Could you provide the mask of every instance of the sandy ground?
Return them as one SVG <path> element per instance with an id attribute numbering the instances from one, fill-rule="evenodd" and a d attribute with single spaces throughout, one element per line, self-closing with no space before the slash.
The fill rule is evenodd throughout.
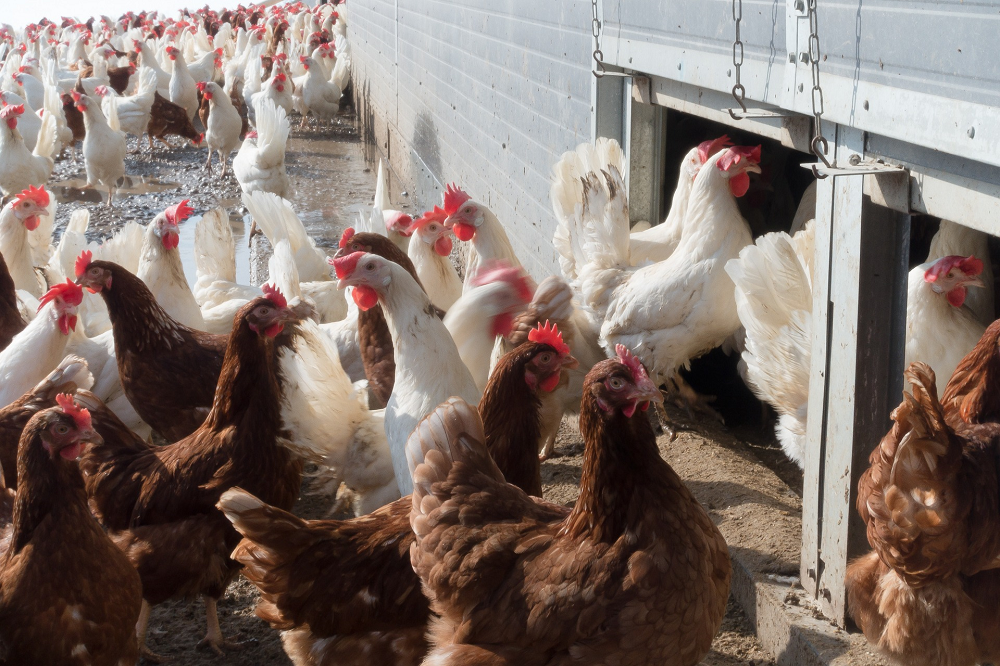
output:
<path id="1" fill-rule="evenodd" d="M 659 437 L 660 451 L 686 481 L 728 537 L 739 533 L 739 543 L 730 541 L 731 547 L 759 553 L 775 576 L 796 576 L 800 511 L 801 474 L 782 455 L 767 425 L 745 426 L 732 431 L 713 423 L 678 429 L 677 438 Z M 110 210 L 96 194 L 72 187 L 83 174 L 83 164 L 64 160 L 58 164 L 52 180 L 62 182 L 57 224 L 62 226 L 78 205 L 91 209 L 91 237 L 106 237 L 125 219 L 146 223 L 159 211 L 188 197 L 197 213 L 181 232 L 189 234 L 198 215 L 219 204 L 229 209 L 239 245 L 245 246 L 245 215 L 238 186 L 231 174 L 223 179 L 202 170 L 205 152 L 186 143 L 173 150 L 159 149 L 128 157 L 129 184 Z M 363 147 L 348 115 L 331 127 L 299 130 L 294 122 L 285 162 L 296 191 L 291 202 L 320 247 L 335 247 L 342 230 L 370 205 L 374 190 L 374 165 L 365 162 Z M 170 602 L 153 610 L 148 637 L 149 647 L 174 663 L 189 666 L 214 665 L 269 666 L 290 664 L 277 633 L 253 615 L 257 591 L 241 577 L 229 589 L 217 608 L 226 637 L 244 644 L 243 648 L 220 657 L 196 646 L 205 633 L 204 606 L 200 600 Z M 719 666 L 774 663 L 762 649 L 742 609 L 731 601 L 722 627 L 704 664 Z M 576 500 L 583 447 L 578 433 L 567 420 L 559 436 L 556 456 L 541 466 L 546 498 L 565 504 Z M 737 487 L 715 481 L 716 453 L 721 445 L 735 451 L 746 466 L 745 482 Z M 323 518 L 332 500 L 311 494 L 308 479 L 295 512 L 306 518 Z M 239 253 L 240 273 L 253 272 L 245 263 L 261 264 L 267 249 L 255 241 L 255 251 Z M 760 506 L 777 507 L 788 522 L 760 527 Z M 413 213 L 404 193 L 393 182 L 394 206 Z M 760 460 L 772 468 L 781 480 L 756 478 Z M 683 426 L 685 420 L 675 413 L 670 419 Z"/>

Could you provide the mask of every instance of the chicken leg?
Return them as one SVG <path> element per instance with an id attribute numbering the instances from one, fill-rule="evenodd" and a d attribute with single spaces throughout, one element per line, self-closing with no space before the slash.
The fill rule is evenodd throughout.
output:
<path id="1" fill-rule="evenodd" d="M 157 663 L 163 663 L 165 658 L 151 651 L 145 644 L 151 608 L 147 601 L 143 598 L 139 617 L 136 626 L 136 635 L 140 656 L 145 659 Z"/>
<path id="2" fill-rule="evenodd" d="M 211 172 L 211 160 L 213 151 L 210 147 L 208 151 L 208 156 L 205 164 L 203 168 L 208 171 Z"/>
<path id="3" fill-rule="evenodd" d="M 219 622 L 217 610 L 217 600 L 211 597 L 205 596 L 207 627 L 207 633 L 204 639 L 199 643 L 199 647 L 207 646 L 220 656 L 224 654 L 223 649 L 237 650 L 241 648 L 241 644 L 224 639 Z"/>

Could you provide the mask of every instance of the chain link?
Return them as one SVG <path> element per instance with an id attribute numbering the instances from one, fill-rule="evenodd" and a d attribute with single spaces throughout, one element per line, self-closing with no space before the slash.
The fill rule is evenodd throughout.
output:
<path id="1" fill-rule="evenodd" d="M 732 4 L 733 18 L 735 22 L 736 35 L 733 45 L 733 63 L 735 70 L 735 83 L 732 90 L 732 94 L 738 104 L 744 113 L 747 111 L 745 100 L 746 89 L 741 82 L 741 68 L 744 58 L 744 47 L 741 37 L 742 5 L 742 0 L 732 0 Z M 739 120 L 731 108 L 729 112 L 732 118 Z"/>
<path id="2" fill-rule="evenodd" d="M 810 30 L 808 45 L 812 76 L 811 103 L 814 120 L 814 131 L 810 146 L 812 151 L 828 168 L 833 166 L 826 155 L 829 148 L 827 139 L 823 136 L 822 127 L 822 116 L 824 112 L 823 92 L 820 83 L 819 74 L 819 64 L 821 57 L 818 33 L 817 0 L 807 0 L 807 5 Z M 813 172 L 818 179 L 827 177 L 820 174 L 814 165 Z"/>
<path id="3" fill-rule="evenodd" d="M 593 73 L 596 78 L 602 78 L 605 74 L 605 67 L 603 61 L 603 53 L 600 47 L 600 41 L 601 23 L 598 14 L 598 9 L 597 0 L 592 0 L 592 33 L 594 40 L 594 47 L 593 56 L 596 66 Z"/>

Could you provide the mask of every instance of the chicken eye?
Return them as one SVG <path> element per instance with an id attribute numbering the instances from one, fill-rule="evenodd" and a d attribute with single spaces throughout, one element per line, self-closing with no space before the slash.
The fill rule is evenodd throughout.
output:
<path id="1" fill-rule="evenodd" d="M 61 435 L 65 435 L 70 431 L 69 427 L 63 424 L 60 424 L 55 427 L 56 434 Z"/>
<path id="2" fill-rule="evenodd" d="M 428 229 L 431 233 L 435 233 L 438 229 L 437 225 L 433 224 L 428 227 Z"/>
<path id="3" fill-rule="evenodd" d="M 540 363 L 546 365 L 552 362 L 552 353 L 546 352 L 538 356 Z"/>
<path id="4" fill-rule="evenodd" d="M 366 265 L 366 270 L 367 270 L 371 271 L 375 269 L 375 266 L 373 262 L 371 262 Z"/>
<path id="5" fill-rule="evenodd" d="M 609 380 L 609 385 L 611 389 L 617 391 L 622 389 L 626 385 L 623 379 L 616 377 L 614 377 Z"/>
<path id="6" fill-rule="evenodd" d="M 269 307 L 265 306 L 262 307 L 258 309 L 258 314 L 261 316 L 265 316 L 269 314 L 270 314 L 271 310 Z"/>
<path id="7" fill-rule="evenodd" d="M 473 208 L 470 206 L 465 208 L 464 213 L 469 214 L 471 215 L 473 212 Z"/>

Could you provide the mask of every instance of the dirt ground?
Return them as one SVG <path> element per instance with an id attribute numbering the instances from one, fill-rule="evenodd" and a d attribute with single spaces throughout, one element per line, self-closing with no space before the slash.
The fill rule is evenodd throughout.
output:
<path id="1" fill-rule="evenodd" d="M 673 440 L 665 434 L 659 438 L 661 452 L 687 482 L 728 537 L 734 529 L 741 541 L 730 546 L 766 553 L 768 570 L 777 576 L 797 576 L 798 533 L 796 527 L 800 510 L 801 475 L 783 456 L 768 427 L 745 426 L 731 432 L 714 423 L 699 423 L 687 431 L 683 418 L 675 414 L 670 419 L 682 426 Z M 123 221 L 149 222 L 160 210 L 188 197 L 197 214 L 185 224 L 193 226 L 198 214 L 220 204 L 228 209 L 238 232 L 245 214 L 238 185 L 230 173 L 224 179 L 201 170 L 206 153 L 186 143 L 173 150 L 144 151 L 127 159 L 130 182 L 110 210 L 95 193 L 73 188 L 83 174 L 83 162 L 59 161 L 52 179 L 65 185 L 56 189 L 60 203 L 56 225 L 62 226 L 77 206 L 91 209 L 91 237 L 107 236 Z M 350 116 L 344 116 L 333 127 L 298 129 L 294 121 L 285 160 L 296 192 L 291 202 L 320 247 L 335 247 L 342 230 L 370 205 L 374 191 L 374 165 L 365 162 L 363 148 Z M 257 590 L 240 577 L 217 606 L 226 637 L 244 646 L 221 657 L 196 646 L 205 633 L 204 605 L 200 600 L 169 602 L 154 609 L 149 626 L 148 647 L 176 664 L 188 666 L 271 666 L 291 664 L 281 646 L 279 634 L 253 615 Z M 761 647 L 743 610 L 731 600 L 724 623 L 704 663 L 714 666 L 774 664 Z M 566 420 L 557 442 L 557 456 L 542 465 L 545 496 L 552 501 L 569 504 L 578 494 L 583 448 L 578 431 Z M 728 446 L 746 459 L 746 482 L 737 487 L 714 480 L 717 446 Z M 313 494 L 307 478 L 295 514 L 308 518 L 324 517 L 333 500 Z M 779 507 L 788 522 L 760 529 L 760 502 Z M 759 459 L 773 469 L 783 482 L 758 480 L 752 472 Z M 394 205 L 414 213 L 405 196 L 393 182 Z M 260 264 L 267 249 L 258 244 L 250 262 Z M 238 234 L 238 244 L 247 242 Z"/>

